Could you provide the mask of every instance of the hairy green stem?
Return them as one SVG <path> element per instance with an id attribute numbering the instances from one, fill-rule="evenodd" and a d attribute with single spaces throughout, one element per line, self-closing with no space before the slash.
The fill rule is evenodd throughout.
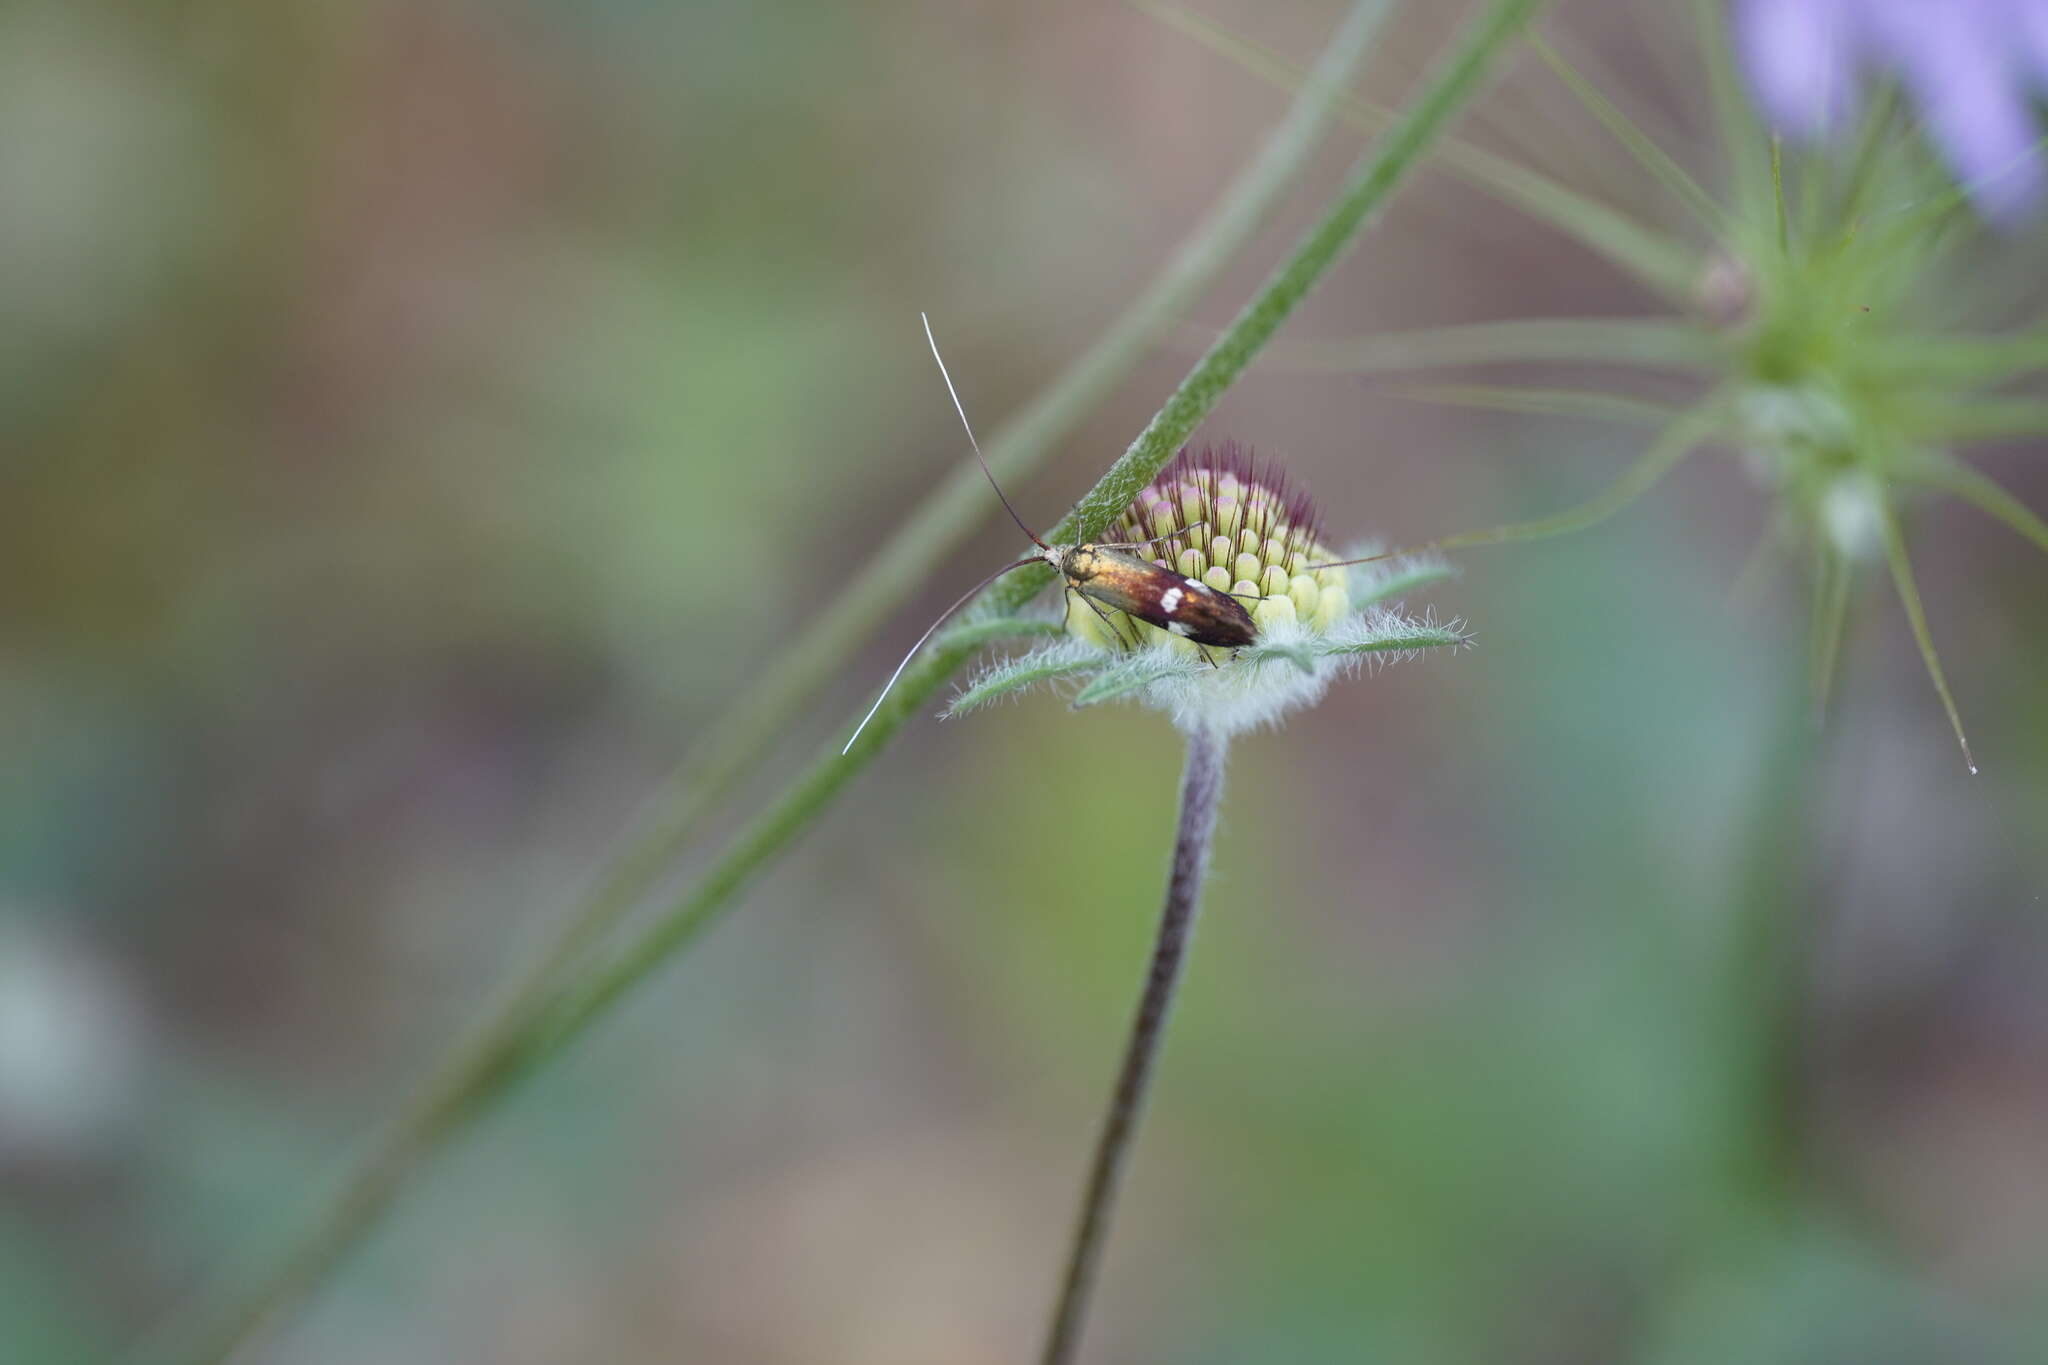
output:
<path id="1" fill-rule="evenodd" d="M 1068 1365 L 1077 1351 L 1117 1193 L 1128 1161 L 1181 976 L 1204 885 L 1221 798 L 1227 742 L 1219 733 L 1204 730 L 1190 734 L 1180 797 L 1179 820 L 1168 885 L 1146 980 L 1095 1150 L 1061 1284 L 1041 1356 L 1042 1365 Z"/>
<path id="2" fill-rule="evenodd" d="M 845 627 L 825 626 L 798 645 L 790 676 L 728 724 L 738 737 L 721 741 L 703 770 L 713 780 L 669 795 L 572 924 L 570 953 L 548 955 L 549 973 L 534 971 L 390 1129 L 296 1242 L 226 1306 L 168 1352 L 171 1360 L 225 1361 L 276 1312 L 308 1291 L 386 1210 L 406 1179 L 544 1058 L 582 1032 L 645 976 L 714 921 L 756 874 L 804 833 L 839 791 L 969 658 L 973 648 L 939 641 L 906 671 L 849 756 L 827 752 L 742 832 L 701 881 L 618 952 L 560 990 L 551 975 L 596 937 L 585 917 L 596 913 L 604 928 L 633 903 L 624 888 L 652 880 L 708 805 L 706 792 L 726 790 L 749 767 L 767 718 L 810 694 L 803 682 L 827 659 L 836 670 Z M 1543 0 L 1494 0 L 1408 113 L 1358 169 L 1338 199 L 1098 484 L 1050 534 L 1061 541 L 1099 532 L 1164 465 L 1313 285 L 1334 266 L 1454 113 L 1474 95 L 1492 61 Z M 863 631 L 930 567 L 925 540 L 958 533 L 973 512 L 949 510 L 950 485 L 918 514 L 849 596 L 862 619 Z M 1367 3 L 1347 23 L 1357 49 L 1329 56 L 1299 101 L 1331 103 L 1359 56 L 1378 4 Z M 1050 570 L 1023 570 L 994 585 L 980 601 L 997 612 L 1014 611 L 1046 584 Z M 1305 149 L 1317 127 L 1291 117 L 1283 129 Z M 1013 470 L 1027 444 L 1020 438 L 992 462 Z"/>

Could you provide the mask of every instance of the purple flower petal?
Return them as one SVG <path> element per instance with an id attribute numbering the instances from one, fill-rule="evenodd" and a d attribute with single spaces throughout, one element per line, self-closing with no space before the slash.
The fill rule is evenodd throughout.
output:
<path id="1" fill-rule="evenodd" d="M 1869 5 L 1870 37 L 1883 62 L 1896 70 L 1918 106 L 1927 131 L 1987 217 L 2010 224 L 2040 203 L 2044 172 L 2034 146 L 2038 140 L 2028 88 L 2023 38 L 2009 0 L 1950 0 L 1935 6 L 1920 0 L 1873 0 Z"/>
<path id="2" fill-rule="evenodd" d="M 2048 3 L 2043 0 L 2012 0 L 2012 18 L 2018 29 L 2019 39 L 2024 51 L 2024 61 L 2037 90 L 2048 85 Z"/>
<path id="3" fill-rule="evenodd" d="M 1810 140 L 1844 130 L 1855 113 L 1858 76 L 1895 73 L 1914 102 L 1928 134 L 1985 216 L 2008 225 L 2048 201 L 2048 168 L 2044 168 L 2034 98 L 2048 93 L 2048 0 L 1739 0 L 1734 20 L 1738 50 L 1763 113 L 1785 135 Z"/>
<path id="4" fill-rule="evenodd" d="M 1845 127 L 1856 111 L 1856 72 L 1861 44 L 1854 0 L 1744 0 L 1736 14 L 1736 44 L 1760 105 L 1774 128 L 1790 137 L 1811 141 Z"/>

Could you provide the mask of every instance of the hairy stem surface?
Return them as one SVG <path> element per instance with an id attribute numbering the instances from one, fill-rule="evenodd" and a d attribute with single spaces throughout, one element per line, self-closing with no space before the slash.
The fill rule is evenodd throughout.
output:
<path id="1" fill-rule="evenodd" d="M 1199 906 L 1221 799 L 1227 740 L 1206 729 L 1190 734 L 1180 799 L 1179 823 L 1167 891 L 1146 981 L 1096 1147 L 1062 1281 L 1041 1358 L 1042 1365 L 1069 1365 L 1078 1348 L 1107 1230 L 1162 1044 Z"/>

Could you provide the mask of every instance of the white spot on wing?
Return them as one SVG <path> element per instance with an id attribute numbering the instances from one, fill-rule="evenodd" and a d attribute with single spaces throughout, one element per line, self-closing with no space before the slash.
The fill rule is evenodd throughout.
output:
<path id="1" fill-rule="evenodd" d="M 1171 613 L 1176 610 L 1184 594 L 1181 588 L 1173 588 L 1166 591 L 1160 599 L 1161 610 L 1166 613 Z"/>
<path id="2" fill-rule="evenodd" d="M 1193 578 L 1184 578 L 1184 582 L 1189 588 L 1198 592 L 1207 593 L 1212 591 L 1207 584 Z"/>
<path id="3" fill-rule="evenodd" d="M 1192 628 L 1186 623 L 1176 621 L 1167 623 L 1167 631 L 1177 636 L 1186 637 L 1192 635 Z"/>

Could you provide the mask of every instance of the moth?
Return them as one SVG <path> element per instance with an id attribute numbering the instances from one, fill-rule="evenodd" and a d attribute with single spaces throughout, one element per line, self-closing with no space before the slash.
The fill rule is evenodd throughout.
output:
<path id="1" fill-rule="evenodd" d="M 989 574 L 937 617 L 906 654 L 841 753 L 848 753 L 906 667 L 936 630 L 996 579 L 1019 568 L 1043 562 L 1061 574 L 1065 590 L 1080 596 L 1114 633 L 1122 636 L 1103 608 L 1114 609 L 1202 646 L 1233 650 L 1256 642 L 1259 632 L 1253 616 L 1234 596 L 1144 558 L 1136 552 L 1156 542 L 1193 532 L 1204 523 L 1198 522 L 1146 541 L 1051 545 L 1033 531 L 1008 501 L 981 451 L 933 336 L 928 317 L 921 314 L 928 342 L 978 462 L 1006 512 L 1037 548 L 1036 552 Z"/>

